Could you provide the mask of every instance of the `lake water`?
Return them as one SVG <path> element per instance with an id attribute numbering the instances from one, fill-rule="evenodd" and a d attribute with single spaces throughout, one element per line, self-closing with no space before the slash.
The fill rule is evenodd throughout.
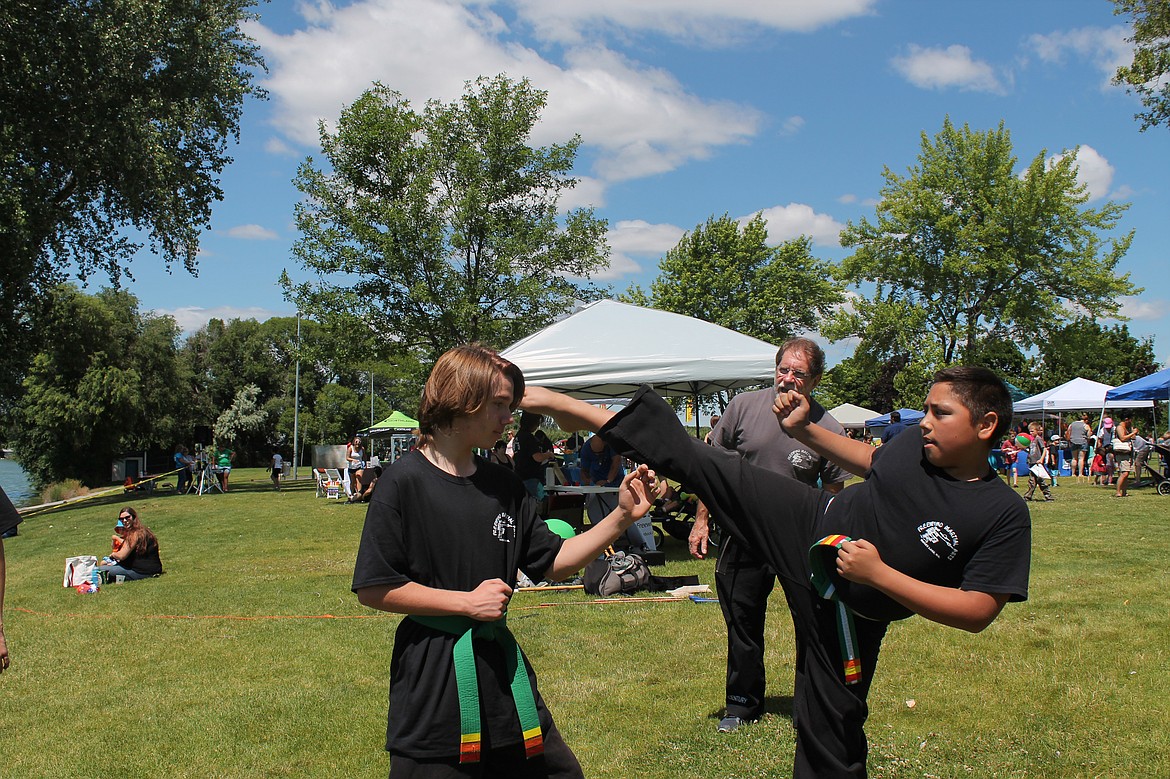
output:
<path id="1" fill-rule="evenodd" d="M 8 458 L 1 458 L 0 463 L 0 485 L 13 503 L 18 506 L 26 503 L 35 496 L 26 474 L 17 462 Z"/>

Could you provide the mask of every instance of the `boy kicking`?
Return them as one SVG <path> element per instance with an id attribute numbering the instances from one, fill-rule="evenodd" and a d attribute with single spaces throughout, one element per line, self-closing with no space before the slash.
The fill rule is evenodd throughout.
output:
<path id="1" fill-rule="evenodd" d="M 647 463 L 662 474 L 684 483 L 718 513 L 724 528 L 755 549 L 777 570 L 793 616 L 797 653 L 793 716 L 797 743 L 794 770 L 795 777 L 864 777 L 866 773 L 866 697 L 875 672 L 879 648 L 889 622 L 916 614 L 946 625 L 978 633 L 993 621 L 1007 602 L 1026 600 L 1030 558 L 1030 519 L 1024 502 L 991 469 L 987 455 L 1011 422 L 1011 397 L 999 377 L 983 368 L 955 367 L 938 372 L 925 403 L 923 422 L 878 449 L 809 424 L 809 400 L 795 391 L 778 395 L 774 406 L 782 431 L 866 480 L 834 496 L 746 463 L 735 453 L 704 445 L 684 431 L 672 409 L 644 386 L 618 414 L 546 390 L 529 387 L 521 406 L 553 416 L 563 429 L 598 430 L 618 451 Z"/>
<path id="2" fill-rule="evenodd" d="M 438 359 L 424 387 L 419 412 L 421 445 L 386 469 L 374 488 L 359 547 L 352 587 L 362 605 L 410 616 L 398 625 L 391 660 L 387 747 L 391 754 L 390 777 L 582 778 L 581 766 L 561 737 L 536 687 L 536 675 L 505 625 L 505 616 L 518 568 L 533 580 L 561 580 L 583 567 L 652 507 L 654 474 L 642 465 L 620 483 L 617 509 L 586 532 L 564 541 L 537 516 L 537 503 L 515 472 L 475 455 L 474 449 L 490 450 L 510 423 L 526 387 L 520 369 L 487 348 L 473 345 L 454 348 Z"/>

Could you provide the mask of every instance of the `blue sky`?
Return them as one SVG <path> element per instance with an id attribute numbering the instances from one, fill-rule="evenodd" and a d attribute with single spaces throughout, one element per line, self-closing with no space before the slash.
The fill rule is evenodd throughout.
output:
<path id="1" fill-rule="evenodd" d="M 296 2 L 273 0 L 247 30 L 260 43 L 270 71 L 260 77 L 271 98 L 246 104 L 241 140 L 222 179 L 225 195 L 201 244 L 199 276 L 165 272 L 157 259 L 145 251 L 133 262 L 131 287 L 146 308 L 173 315 L 189 331 L 214 317 L 292 315 L 275 282 L 281 271 L 305 278 L 292 256 L 296 166 L 308 155 L 318 155 L 316 122 L 330 122 L 376 79 L 420 105 L 431 97 L 451 101 L 478 75 L 526 76 L 549 93 L 549 104 L 533 141 L 545 145 L 580 133 L 584 142 L 575 173 L 582 181 L 565 205 L 593 205 L 610 223 L 611 266 L 599 281 L 620 290 L 655 277 L 658 260 L 683 234 L 714 214 L 743 218 L 764 211 L 772 242 L 811 234 L 817 256 L 835 260 L 847 255 L 835 238 L 846 222 L 872 216 L 885 166 L 902 175 L 916 162 L 922 133 L 937 134 L 946 118 L 982 131 L 1006 123 L 1021 167 L 1042 151 L 1050 156 L 1079 146 L 1080 175 L 1096 207 L 1111 199 L 1132 203 L 1118 232 L 1137 231 L 1120 269 L 1146 291 L 1122 302 L 1133 335 L 1154 338 L 1158 360 L 1170 361 L 1170 290 L 1165 259 L 1170 241 L 1170 129 L 1138 130 L 1138 100 L 1108 82 L 1117 65 L 1129 61 L 1128 28 L 1107 0 L 983 0 L 976 2 L 841 0 L 374 0 Z M 850 351 L 848 343 L 828 347 L 831 363 Z"/>

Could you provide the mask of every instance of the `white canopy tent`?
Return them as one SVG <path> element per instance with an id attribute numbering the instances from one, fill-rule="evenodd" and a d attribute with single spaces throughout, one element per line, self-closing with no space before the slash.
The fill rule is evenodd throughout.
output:
<path id="1" fill-rule="evenodd" d="M 520 367 L 528 384 L 549 387 L 582 399 L 603 399 L 627 397 L 644 383 L 666 396 L 700 395 L 771 382 L 774 377 L 776 346 L 699 319 L 603 299 L 585 306 L 574 314 L 508 347 L 500 354 Z"/>
<path id="2" fill-rule="evenodd" d="M 1013 403 L 1013 411 L 1018 414 L 1059 413 L 1074 410 L 1091 410 L 1100 409 L 1104 406 L 1110 408 L 1149 408 L 1153 405 L 1151 400 L 1138 400 L 1122 399 L 1106 401 L 1106 393 L 1114 387 L 1106 384 L 1078 377 L 1057 387 Z"/>
<path id="3" fill-rule="evenodd" d="M 878 416 L 878 412 L 849 403 L 843 403 L 827 412 L 846 429 L 863 429 L 867 420 Z"/>

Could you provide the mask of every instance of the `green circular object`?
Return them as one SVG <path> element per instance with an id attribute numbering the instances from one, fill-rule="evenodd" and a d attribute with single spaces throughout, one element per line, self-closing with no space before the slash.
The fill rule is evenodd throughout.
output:
<path id="1" fill-rule="evenodd" d="M 1016 436 L 1016 443 L 1021 446 L 1025 446 L 1029 445 L 1031 441 L 1031 437 L 1026 434 L 1022 433 Z"/>
<path id="2" fill-rule="evenodd" d="M 545 520 L 548 527 L 552 532 L 566 540 L 572 538 L 576 535 L 575 529 L 568 523 L 562 520 L 554 518 Z"/>

